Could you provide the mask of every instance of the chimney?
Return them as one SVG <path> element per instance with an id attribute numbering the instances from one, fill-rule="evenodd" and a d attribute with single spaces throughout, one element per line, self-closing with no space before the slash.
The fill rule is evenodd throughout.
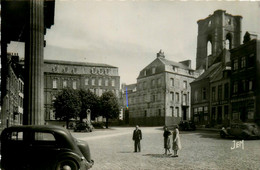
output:
<path id="1" fill-rule="evenodd" d="M 162 57 L 160 58 L 165 58 L 164 53 L 164 51 L 163 53 L 161 49 L 157 54 L 157 58 Z"/>

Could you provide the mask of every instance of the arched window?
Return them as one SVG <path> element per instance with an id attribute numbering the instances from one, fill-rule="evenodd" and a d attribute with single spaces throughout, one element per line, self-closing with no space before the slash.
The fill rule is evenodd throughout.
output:
<path id="1" fill-rule="evenodd" d="M 212 44 L 212 36 L 210 35 L 208 35 L 207 40 L 207 56 L 208 56 L 212 55 L 212 49 L 213 51 Z"/>
<path id="2" fill-rule="evenodd" d="M 232 47 L 232 42 L 231 44 L 232 40 L 232 37 L 230 33 L 229 32 L 226 36 L 225 44 L 225 48 L 228 50 L 230 50 Z"/>
<path id="3" fill-rule="evenodd" d="M 207 56 L 212 55 L 212 45 L 211 41 L 208 41 L 207 44 Z"/>

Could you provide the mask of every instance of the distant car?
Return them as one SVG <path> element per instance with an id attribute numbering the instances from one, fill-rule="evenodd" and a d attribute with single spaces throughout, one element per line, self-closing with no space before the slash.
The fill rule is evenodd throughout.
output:
<path id="1" fill-rule="evenodd" d="M 88 144 L 84 141 L 78 140 L 73 137 L 72 136 L 69 131 L 64 128 L 56 126 L 38 125 L 28 125 L 22 126 L 15 126 L 4 129 L 1 134 L 1 168 L 5 170 L 48 170 L 59 170 L 63 169 L 78 170 L 84 170 L 89 169 L 93 166 L 94 162 L 91 158 L 90 150 Z"/>
<path id="2" fill-rule="evenodd" d="M 220 132 L 220 136 L 223 138 L 228 137 L 228 136 L 235 137 L 241 139 L 259 138 L 260 138 L 260 130 L 259 126 L 255 123 L 244 123 L 238 122 L 240 123 L 231 123 L 230 127 L 225 128 L 223 127 Z"/>
<path id="3" fill-rule="evenodd" d="M 196 130 L 196 126 L 194 122 L 190 121 L 181 121 L 179 125 L 179 129 L 182 130 L 186 131 L 191 130 Z"/>
<path id="4" fill-rule="evenodd" d="M 92 132 L 94 128 L 92 124 L 89 122 L 77 122 L 74 128 L 74 132 L 79 132 L 83 131 L 86 132 Z"/>

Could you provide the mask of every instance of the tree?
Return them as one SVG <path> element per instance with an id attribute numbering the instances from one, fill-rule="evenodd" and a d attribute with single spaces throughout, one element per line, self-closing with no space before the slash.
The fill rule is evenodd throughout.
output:
<path id="1" fill-rule="evenodd" d="M 65 120 L 67 128 L 68 128 L 69 122 L 69 120 L 73 118 L 77 118 L 79 113 L 80 113 L 82 103 L 81 102 L 78 91 L 72 89 L 66 88 L 68 89 L 64 89 L 57 94 L 53 104 L 55 112 L 55 117 L 62 120 Z"/>
<path id="2" fill-rule="evenodd" d="M 118 100 L 114 93 L 110 91 L 103 93 L 101 97 L 100 98 L 101 115 L 106 118 L 106 128 L 108 128 L 108 121 L 109 119 L 118 118 L 119 114 L 119 107 Z"/>
<path id="3" fill-rule="evenodd" d="M 82 119 L 86 118 L 87 114 L 86 113 L 87 109 L 90 109 L 91 111 L 91 117 L 95 117 L 99 115 L 99 97 L 95 94 L 89 90 L 84 90 L 82 89 L 78 91 L 81 102 L 82 102 L 81 109 L 79 116 L 81 121 L 82 121 Z"/>

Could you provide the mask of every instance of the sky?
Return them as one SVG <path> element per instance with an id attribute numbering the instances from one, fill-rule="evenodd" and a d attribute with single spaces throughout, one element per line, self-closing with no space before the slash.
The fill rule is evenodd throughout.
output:
<path id="1" fill-rule="evenodd" d="M 55 17 L 54 24 L 51 28 L 47 30 L 45 37 L 47 44 L 44 50 L 44 59 L 49 59 L 107 64 L 118 67 L 121 83 L 131 84 L 135 83 L 140 71 L 154 60 L 160 49 L 164 52 L 166 59 L 178 62 L 188 59 L 192 61 L 192 66 L 195 70 L 197 40 L 198 28 L 197 21 L 205 18 L 214 13 L 215 10 L 221 9 L 232 15 L 239 15 L 243 17 L 242 22 L 242 29 L 241 40 L 246 30 L 260 36 L 260 2 L 218 1 L 150 1 L 146 0 L 140 1 L 115 1 L 65 0 L 56 0 L 55 9 Z M 8 46 L 8 51 L 22 53 L 23 45 L 13 43 Z"/>

